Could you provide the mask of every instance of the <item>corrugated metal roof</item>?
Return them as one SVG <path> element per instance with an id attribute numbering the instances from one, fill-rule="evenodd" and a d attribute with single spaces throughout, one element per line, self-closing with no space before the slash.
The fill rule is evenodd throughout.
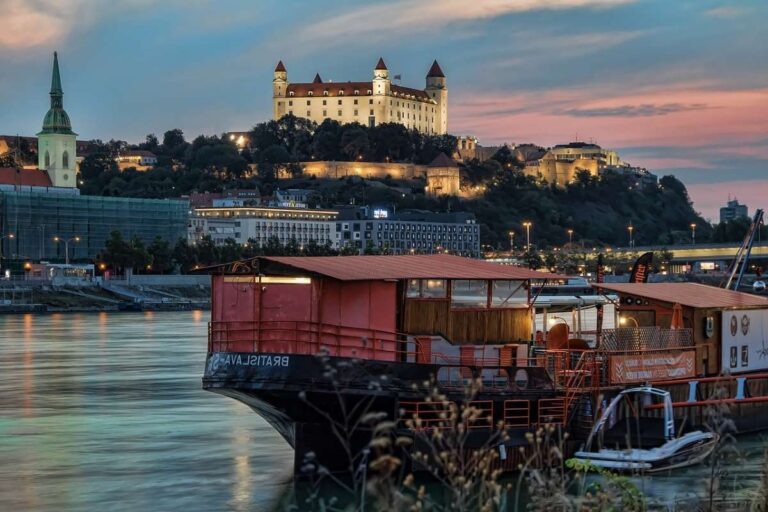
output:
<path id="1" fill-rule="evenodd" d="M 562 275 L 540 272 L 518 267 L 487 262 L 480 260 L 442 254 L 436 255 L 359 256 L 303 257 L 263 257 L 264 260 L 345 281 L 388 279 L 431 278 L 462 279 L 521 279 L 526 280 L 565 279 Z"/>
<path id="2" fill-rule="evenodd" d="M 744 308 L 763 307 L 768 308 L 768 298 L 697 283 L 605 283 L 598 285 L 603 289 L 625 294 L 671 303 L 678 303 L 682 305 L 697 308 Z"/>

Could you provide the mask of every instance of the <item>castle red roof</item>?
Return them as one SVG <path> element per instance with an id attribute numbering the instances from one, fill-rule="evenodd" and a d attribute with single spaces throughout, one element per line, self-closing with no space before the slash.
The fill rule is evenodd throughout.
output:
<path id="1" fill-rule="evenodd" d="M 385 64 L 383 60 L 384 59 L 380 57 L 375 68 L 375 70 L 386 70 L 388 69 Z"/>
<path id="2" fill-rule="evenodd" d="M 286 69 L 282 61 L 280 60 L 277 65 L 275 69 L 275 72 L 286 72 Z"/>
<path id="3" fill-rule="evenodd" d="M 314 84 L 318 84 L 323 83 L 321 78 L 319 74 L 320 73 L 316 73 L 315 77 L 313 81 Z"/>
<path id="4" fill-rule="evenodd" d="M 19 169 L 11 167 L 0 167 L 0 184 L 7 185 L 32 186 L 43 187 L 53 187 L 51 180 L 46 171 L 39 169 Z"/>
<path id="5" fill-rule="evenodd" d="M 327 96 L 331 97 L 344 96 L 353 96 L 356 90 L 360 96 L 372 95 L 373 87 L 372 82 L 314 82 L 312 83 L 290 83 L 287 87 L 287 93 L 289 97 L 292 92 L 294 97 L 305 97 L 310 96 L 310 91 L 312 96 Z M 432 102 L 426 91 L 391 84 L 391 90 L 394 95 L 402 97 L 411 97 L 419 101 Z"/>
<path id="6" fill-rule="evenodd" d="M 445 76 L 438 63 L 435 59 L 431 67 L 428 72 L 427 77 L 437 77 L 444 78 Z"/>

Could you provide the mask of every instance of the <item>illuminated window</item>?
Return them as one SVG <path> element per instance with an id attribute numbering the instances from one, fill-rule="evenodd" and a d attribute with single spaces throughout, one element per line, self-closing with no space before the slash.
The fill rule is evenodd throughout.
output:
<path id="1" fill-rule="evenodd" d="M 344 90 L 339 90 L 339 96 L 343 96 L 344 94 Z"/>
<path id="2" fill-rule="evenodd" d="M 290 91 L 289 94 L 289 96 L 293 97 L 294 96 L 294 92 L 292 91 Z"/>
<path id="3" fill-rule="evenodd" d="M 308 96 L 313 96 L 313 91 L 308 91 Z"/>
<path id="4" fill-rule="evenodd" d="M 354 95 L 359 95 L 359 90 L 354 90 Z"/>

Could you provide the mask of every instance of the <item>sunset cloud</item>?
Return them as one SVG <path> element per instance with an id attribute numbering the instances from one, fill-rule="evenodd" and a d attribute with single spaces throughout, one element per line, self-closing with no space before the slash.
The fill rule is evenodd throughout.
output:
<path id="1" fill-rule="evenodd" d="M 299 34 L 291 34 L 291 38 L 319 44 L 343 44 L 349 38 L 364 37 L 370 42 L 392 38 L 395 33 L 422 32 L 426 31 L 433 32 L 441 30 L 450 24 L 494 18 L 509 14 L 536 11 L 547 11 L 592 8 L 609 8 L 632 3 L 637 0 L 486 0 L 469 5 L 463 0 L 393 0 L 346 10 L 307 26 Z"/>
<path id="2" fill-rule="evenodd" d="M 78 5 L 82 2 L 76 0 L 41 0 L 34 2 L 26 0 L 6 0 L 2 7 L 0 38 L 0 47 L 21 49 L 50 44 L 61 40 L 69 31 L 75 23 Z"/>
<path id="3" fill-rule="evenodd" d="M 666 103 L 662 104 L 621 105 L 613 107 L 591 108 L 578 109 L 580 108 L 569 109 L 562 111 L 563 115 L 579 117 L 605 117 L 610 116 L 633 117 L 643 117 L 665 115 L 678 112 L 706 109 L 711 108 L 704 104 L 699 104 Z"/>

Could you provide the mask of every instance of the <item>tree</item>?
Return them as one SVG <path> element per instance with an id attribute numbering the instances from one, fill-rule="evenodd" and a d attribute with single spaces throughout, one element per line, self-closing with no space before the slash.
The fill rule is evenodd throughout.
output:
<path id="1" fill-rule="evenodd" d="M 145 136 L 145 142 L 139 144 L 139 148 L 145 150 L 153 152 L 157 152 L 159 147 L 159 141 L 155 134 L 151 133 Z"/>
<path id="2" fill-rule="evenodd" d="M 168 150 L 172 150 L 177 147 L 186 143 L 183 133 L 182 129 L 172 129 L 165 132 L 163 138 L 163 145 L 166 151 Z"/>
<path id="3" fill-rule="evenodd" d="M 152 258 L 152 270 L 161 274 L 169 272 L 173 269 L 173 257 L 171 248 L 169 242 L 157 236 L 148 247 L 147 250 Z"/>
<path id="4" fill-rule="evenodd" d="M 361 160 L 370 151 L 370 144 L 366 128 L 358 123 L 352 123 L 344 125 L 340 143 L 341 143 L 341 153 L 351 160 Z"/>
<path id="5" fill-rule="evenodd" d="M 173 249 L 172 256 L 173 261 L 180 266 L 183 273 L 193 269 L 198 264 L 197 255 L 194 247 L 189 245 L 186 239 L 179 239 Z"/>
<path id="6" fill-rule="evenodd" d="M 152 257 L 146 248 L 143 241 L 138 236 L 134 236 L 130 243 L 130 250 L 131 266 L 135 269 L 142 271 L 151 270 Z"/>
<path id="7" fill-rule="evenodd" d="M 123 239 L 121 231 L 114 230 L 110 233 L 110 237 L 106 240 L 104 249 L 98 257 L 109 266 L 119 271 L 123 271 L 127 268 L 132 266 L 133 262 L 133 250 L 130 243 Z"/>
<path id="8" fill-rule="evenodd" d="M 341 138 L 342 131 L 340 123 L 332 119 L 325 119 L 318 127 L 314 133 L 312 144 L 312 159 L 317 160 L 339 160 L 343 157 L 340 152 Z"/>

